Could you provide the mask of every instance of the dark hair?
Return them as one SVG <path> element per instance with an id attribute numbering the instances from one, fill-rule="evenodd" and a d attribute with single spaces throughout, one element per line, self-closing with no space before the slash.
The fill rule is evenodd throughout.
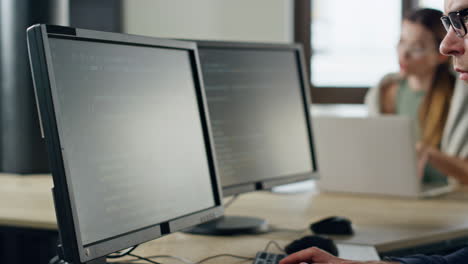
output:
<path id="1" fill-rule="evenodd" d="M 439 147 L 442 137 L 443 131 L 448 114 L 455 83 L 455 78 L 451 72 L 450 60 L 446 60 L 448 62 L 440 64 L 437 68 L 430 88 L 419 108 L 419 121 L 422 132 L 421 140 L 425 143 L 434 147 Z M 423 26 L 432 33 L 435 41 L 436 47 L 438 49 L 447 32 L 439 18 L 444 14 L 438 10 L 425 8 L 413 11 L 405 16 L 404 19 L 411 22 L 419 24 Z"/>
<path id="2" fill-rule="evenodd" d="M 436 42 L 437 47 L 439 46 L 446 34 L 446 31 L 440 19 L 444 15 L 441 11 L 434 9 L 426 8 L 415 10 L 405 15 L 404 19 L 424 26 L 428 30 L 432 33 Z"/>

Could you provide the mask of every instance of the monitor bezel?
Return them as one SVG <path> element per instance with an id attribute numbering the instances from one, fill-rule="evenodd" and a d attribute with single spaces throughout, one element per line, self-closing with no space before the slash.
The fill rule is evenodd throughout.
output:
<path id="1" fill-rule="evenodd" d="M 32 26 L 27 30 L 28 40 L 28 46 L 36 98 L 41 124 L 41 132 L 46 142 L 54 185 L 53 192 L 57 220 L 63 252 L 64 260 L 75 263 L 83 263 L 103 257 L 118 250 L 134 246 L 147 241 L 220 217 L 223 213 L 221 189 L 218 177 L 216 160 L 209 118 L 197 48 L 195 43 L 124 34 L 114 33 L 40 24 Z M 53 106 L 57 103 L 55 94 L 55 78 L 51 62 L 49 38 L 59 38 L 130 45 L 182 50 L 188 51 L 192 67 L 199 113 L 202 126 L 213 193 L 214 206 L 195 212 L 190 212 L 183 216 L 137 230 L 130 231 L 126 233 L 85 245 L 81 242 L 76 208 L 68 173 L 66 161 L 63 156 L 60 140 L 60 133 L 56 118 L 59 114 Z"/>
<path id="2" fill-rule="evenodd" d="M 291 51 L 295 53 L 296 61 L 300 82 L 303 107 L 308 133 L 309 147 L 311 155 L 312 171 L 306 173 L 287 175 L 283 175 L 258 181 L 245 182 L 233 185 L 223 186 L 221 182 L 224 197 L 255 191 L 272 189 L 274 187 L 287 184 L 314 179 L 319 179 L 319 174 L 315 149 L 310 111 L 311 101 L 310 89 L 304 56 L 303 45 L 296 43 L 272 43 L 250 42 L 217 41 L 197 40 L 191 40 L 196 42 L 199 50 L 206 48 L 209 49 L 217 49 L 221 50 L 225 49 L 275 51 Z"/>

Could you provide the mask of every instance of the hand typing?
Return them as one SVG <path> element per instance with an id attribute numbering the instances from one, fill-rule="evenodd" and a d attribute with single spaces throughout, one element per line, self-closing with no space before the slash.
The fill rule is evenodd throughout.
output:
<path id="1" fill-rule="evenodd" d="M 318 264 L 398 264 L 400 263 L 394 262 L 368 261 L 355 261 L 342 259 L 334 256 L 326 252 L 315 247 L 312 247 L 307 249 L 300 251 L 290 255 L 282 260 L 279 264 L 313 264 L 311 263 Z"/>

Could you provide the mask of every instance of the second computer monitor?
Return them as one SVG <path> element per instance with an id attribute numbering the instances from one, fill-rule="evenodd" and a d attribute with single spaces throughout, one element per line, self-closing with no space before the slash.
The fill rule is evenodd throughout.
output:
<path id="1" fill-rule="evenodd" d="M 215 144 L 220 175 L 224 196 L 270 188 L 279 185 L 316 178 L 318 174 L 316 165 L 309 109 L 310 103 L 307 76 L 300 45 L 220 42 L 206 42 L 198 41 L 198 46 Z"/>

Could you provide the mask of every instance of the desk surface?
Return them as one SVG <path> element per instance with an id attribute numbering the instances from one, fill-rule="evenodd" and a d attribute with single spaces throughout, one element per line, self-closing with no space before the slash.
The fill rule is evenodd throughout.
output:
<path id="1" fill-rule="evenodd" d="M 307 228 L 309 224 L 322 218 L 334 215 L 345 216 L 353 221 L 356 232 L 354 236 L 337 238 L 340 242 L 375 246 L 380 253 L 402 248 L 460 237 L 468 237 L 468 199 L 467 195 L 458 195 L 448 196 L 437 199 L 413 200 L 384 197 L 376 197 L 340 194 L 320 193 L 314 190 L 306 193 L 294 194 L 278 194 L 266 192 L 251 193 L 243 195 L 226 210 L 225 214 L 255 216 L 267 219 L 278 231 L 258 236 L 222 237 L 208 237 L 177 233 L 145 244 L 136 252 L 144 255 L 165 254 L 177 255 L 194 260 L 198 260 L 208 255 L 227 253 L 251 256 L 264 247 L 269 240 L 275 240 L 283 245 L 308 233 Z M 20 176 L 0 174 L 0 225 L 46 229 L 57 229 L 51 193 L 52 181 L 50 176 Z"/>
<path id="2" fill-rule="evenodd" d="M 53 185 L 52 178 L 48 175 L 21 176 L 9 174 L 0 174 L 0 225 L 31 228 L 46 229 L 57 229 L 55 214 L 52 197 L 51 189 Z"/>

